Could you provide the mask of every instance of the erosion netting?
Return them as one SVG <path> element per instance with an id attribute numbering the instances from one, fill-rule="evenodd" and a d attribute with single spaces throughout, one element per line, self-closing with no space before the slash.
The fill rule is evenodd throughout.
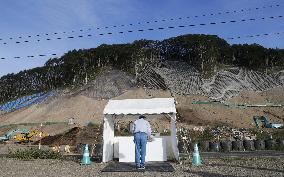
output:
<path id="1" fill-rule="evenodd" d="M 219 71 L 209 79 L 205 79 L 201 76 L 203 75 L 190 65 L 184 62 L 174 61 L 165 61 L 158 67 L 153 66 L 149 66 L 145 67 L 143 71 L 138 76 L 138 81 L 143 85 L 149 88 L 158 88 L 163 89 L 167 88 L 171 90 L 172 93 L 183 95 L 200 95 L 207 96 L 211 99 L 217 101 L 224 101 L 238 95 L 242 91 L 248 90 L 253 91 L 264 91 L 281 86 L 283 86 L 283 71 L 281 71 L 272 75 L 266 74 L 260 72 L 239 68 L 231 68 Z"/>

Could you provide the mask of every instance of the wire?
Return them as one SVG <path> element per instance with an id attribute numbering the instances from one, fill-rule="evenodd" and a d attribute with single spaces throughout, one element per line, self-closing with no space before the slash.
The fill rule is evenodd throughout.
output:
<path id="1" fill-rule="evenodd" d="M 55 56 L 58 54 L 52 53 L 50 54 L 46 54 L 32 55 L 25 56 L 25 57 L 17 56 L 11 57 L 15 59 L 26 58 L 31 58 L 40 57 L 51 56 Z M 3 60 L 8 58 L 2 57 L 0 59 Z"/>
<path id="2" fill-rule="evenodd" d="M 135 31 L 136 30 L 132 30 L 120 31 L 116 33 L 112 32 L 100 33 L 98 34 L 99 36 L 116 34 L 120 34 L 136 32 L 152 31 L 157 30 L 173 29 L 180 28 L 193 27 L 200 26 L 213 25 L 228 24 L 240 22 L 240 23 L 245 22 L 252 22 L 258 20 L 267 20 L 265 19 L 271 20 L 281 18 L 284 16 L 280 15 L 278 16 L 274 16 L 257 18 L 253 18 L 237 20 L 233 20 L 217 22 L 202 23 L 196 24 L 183 25 L 173 26 L 161 27 L 155 28 L 139 29 Z M 63 37 L 59 37 L 52 39 L 53 38 L 48 38 L 40 40 L 36 40 L 39 42 L 44 40 L 49 41 L 53 40 L 70 39 L 81 38 L 86 37 L 90 37 L 94 36 L 92 34 L 88 34 L 88 35 L 69 36 L 65 38 Z M 25 43 L 29 42 L 30 41 L 25 41 Z M 17 44 L 21 42 L 16 42 Z M 2 44 L 6 44 L 8 43 L 4 43 Z"/>
<path id="3" fill-rule="evenodd" d="M 151 28 L 145 29 L 140 29 L 136 31 L 132 30 L 123 31 L 117 32 L 121 34 L 125 33 L 140 32 L 148 31 L 159 30 L 169 29 L 182 28 L 188 27 L 203 26 L 210 25 L 227 24 L 241 22 L 250 22 L 258 20 L 273 19 L 281 18 L 284 16 L 280 15 L 278 16 L 274 16 L 258 18 L 259 19 L 253 18 L 238 20 L 223 21 L 219 22 L 211 22 L 206 24 L 206 23 L 195 24 L 183 25 L 175 26 L 159 27 L 155 29 Z M 112 33 L 100 33 L 99 35 L 101 36 L 105 35 L 114 34 Z"/>
<path id="4" fill-rule="evenodd" d="M 231 40 L 243 38 L 250 38 L 261 37 L 265 36 L 280 35 L 284 34 L 284 30 L 283 32 L 266 33 L 261 34 L 257 34 L 242 36 L 230 37 L 224 38 L 230 40 Z M 45 54 L 33 55 L 29 55 L 24 57 L 16 56 L 11 58 L 17 59 L 24 58 L 28 57 L 26 58 L 34 58 L 38 56 L 39 57 L 51 56 L 55 56 L 58 54 L 52 53 L 50 54 Z M 9 58 L 1 57 L 0 59 L 3 60 L 7 59 Z M 210 39 L 209 41 L 211 41 Z"/>
<path id="5" fill-rule="evenodd" d="M 279 35 L 284 34 L 284 32 L 275 32 L 273 33 L 267 33 L 261 34 L 249 35 L 243 36 L 231 37 L 225 39 L 231 40 L 245 38 L 252 38 L 264 36 Z"/>
<path id="6" fill-rule="evenodd" d="M 186 19 L 204 17 L 209 16 L 213 16 L 227 14 L 231 14 L 247 12 L 254 10 L 259 10 L 269 8 L 273 8 L 280 7 L 279 3 L 275 5 L 271 5 L 259 7 L 250 8 L 246 9 L 234 10 L 229 10 L 221 12 L 211 13 L 206 14 L 189 16 L 183 17 L 172 18 L 166 19 L 159 19 L 152 21 L 140 22 L 132 23 L 125 25 L 124 24 L 120 25 L 113 25 L 102 27 L 91 28 L 75 30 L 72 30 L 71 33 L 88 31 L 86 32 L 88 32 L 92 30 L 98 30 L 102 29 L 115 28 L 128 26 L 132 26 L 145 24 L 156 23 L 162 22 L 179 20 Z M 57 35 L 61 33 L 64 34 L 68 33 L 65 31 L 62 32 L 55 32 L 47 33 L 32 35 L 26 35 L 27 38 L 37 37 L 36 38 L 43 36 L 46 36 Z M 21 39 L 25 38 L 24 36 L 20 36 L 18 37 L 8 37 L 9 40 L 16 40 L 16 43 L 22 43 L 16 39 Z M 24 40 L 23 43 L 25 43 L 29 42 L 29 40 Z M 2 39 L 4 38 L 0 38 L 0 41 L 4 40 Z M 9 44 L 6 42 L 2 43 L 5 44 Z M 38 42 L 41 40 L 37 40 Z"/>

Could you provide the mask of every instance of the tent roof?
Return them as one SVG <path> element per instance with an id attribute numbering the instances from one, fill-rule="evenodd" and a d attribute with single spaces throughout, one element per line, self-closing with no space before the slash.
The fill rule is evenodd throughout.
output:
<path id="1" fill-rule="evenodd" d="M 115 100 L 109 100 L 108 104 L 106 106 L 103 113 L 106 114 L 153 114 L 172 113 L 176 113 L 175 103 L 174 98 L 154 98 L 152 99 L 135 99 Z"/>

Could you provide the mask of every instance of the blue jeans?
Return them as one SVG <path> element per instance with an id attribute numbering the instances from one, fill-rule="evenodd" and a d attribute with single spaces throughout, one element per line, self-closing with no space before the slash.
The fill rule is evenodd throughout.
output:
<path id="1" fill-rule="evenodd" d="M 135 163 L 137 167 L 144 166 L 145 164 L 146 149 L 147 139 L 147 134 L 145 133 L 139 132 L 134 134 L 135 151 Z"/>

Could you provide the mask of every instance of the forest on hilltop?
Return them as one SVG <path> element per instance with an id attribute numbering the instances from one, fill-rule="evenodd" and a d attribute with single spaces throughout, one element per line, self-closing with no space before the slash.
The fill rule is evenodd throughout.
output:
<path id="1" fill-rule="evenodd" d="M 28 94 L 61 88 L 77 86 L 83 85 L 94 79 L 104 69 L 110 67 L 124 71 L 134 75 L 140 72 L 146 64 L 160 62 L 168 60 L 186 62 L 194 67 L 206 77 L 210 77 L 212 73 L 226 66 L 231 67 L 235 66 L 265 72 L 275 72 L 284 68 L 284 49 L 268 49 L 256 44 L 242 44 L 230 45 L 224 40 L 215 35 L 193 35 L 189 34 L 160 41 L 144 40 L 138 40 L 128 44 L 120 44 L 110 45 L 102 44 L 96 48 L 70 51 L 59 58 L 52 58 L 47 61 L 44 66 L 22 71 L 16 74 L 8 74 L 0 78 L 0 104 Z"/>

